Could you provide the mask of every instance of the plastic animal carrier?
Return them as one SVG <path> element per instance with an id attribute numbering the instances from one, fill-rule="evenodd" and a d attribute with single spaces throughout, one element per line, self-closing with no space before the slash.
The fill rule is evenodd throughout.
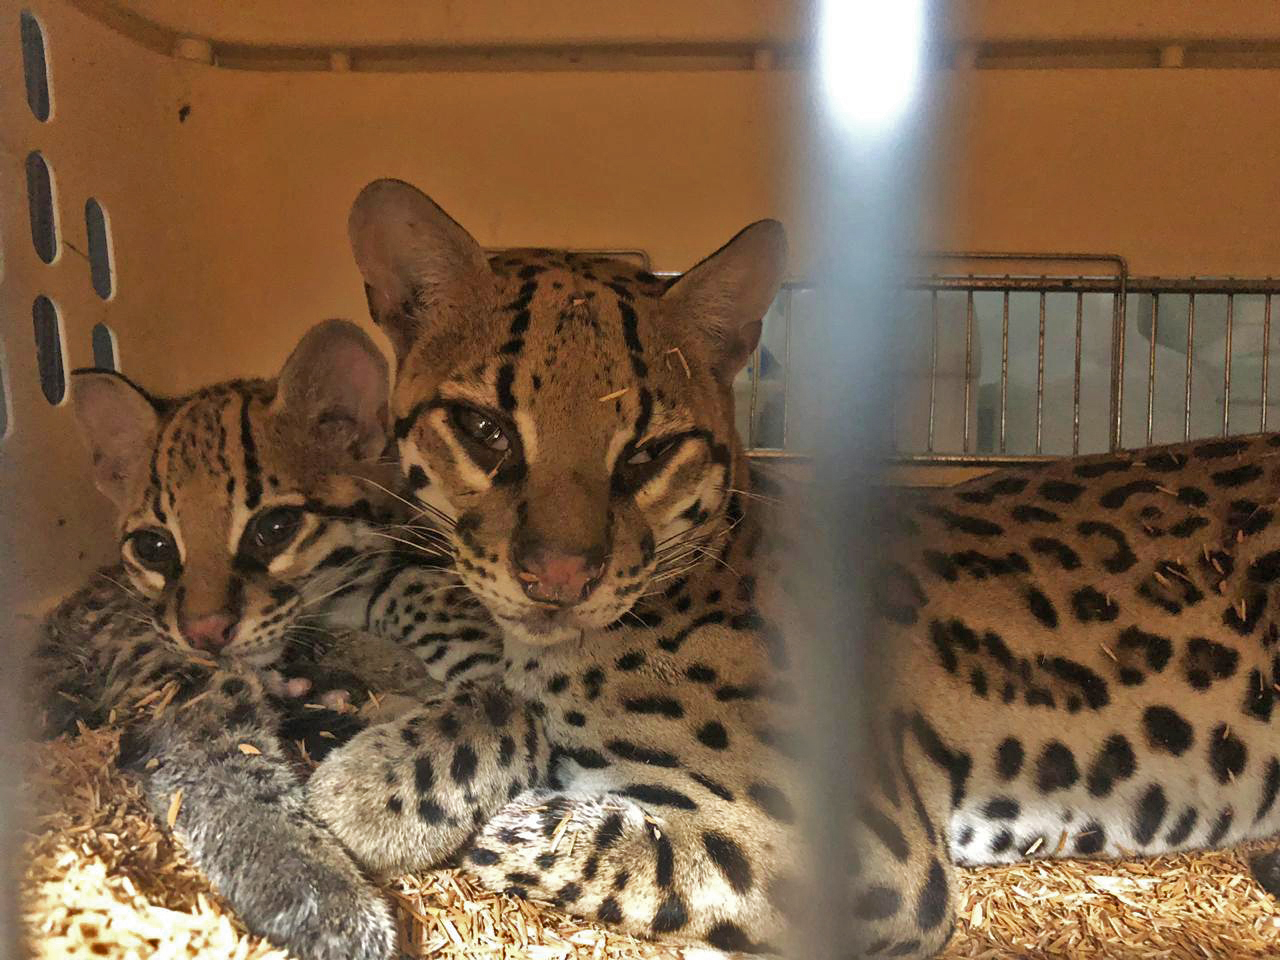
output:
<path id="1" fill-rule="evenodd" d="M 423 187 L 490 247 L 539 246 L 622 252 L 659 273 L 681 271 L 752 219 L 772 215 L 797 228 L 807 212 L 796 188 L 807 57 L 802 4 L 737 0 L 704 6 L 673 0 L 643 4 L 284 0 L 244 5 L 201 0 L 0 0 L 0 135 L 5 173 L 0 191 L 0 617 L 7 671 L 50 603 L 116 554 L 108 504 L 94 489 L 67 403 L 68 371 L 83 366 L 113 367 L 162 394 L 233 376 L 270 375 L 305 329 L 325 317 L 346 316 L 372 328 L 344 228 L 351 199 L 371 179 L 396 176 Z M 923 231 L 943 253 L 919 257 L 893 314 L 892 397 L 870 416 L 889 417 L 899 483 L 948 483 L 999 463 L 1278 427 L 1280 281 L 1202 279 L 1206 275 L 1264 276 L 1277 259 L 1274 157 L 1279 154 L 1280 18 L 1264 3 L 1234 17 L 1189 4 L 1182 20 L 1144 1 L 1142 25 L 1117 25 L 1111 4 L 1029 5 L 992 2 L 947 4 L 945 46 L 934 65 L 949 77 L 932 104 L 943 128 L 930 149 L 963 159 L 936 192 L 960 213 Z M 1081 956 L 1141 956 L 1138 946 L 1178 925 L 1215 943 L 1241 929 L 1241 951 L 1266 942 L 1274 909 L 1231 887 L 1238 863 L 1223 855 L 1129 868 L 1039 864 L 973 875 L 953 956 L 1085 949 Z M 768 314 L 760 348 L 737 384 L 739 426 L 756 457 L 800 459 L 823 439 L 810 433 L 823 398 L 812 393 L 815 252 L 793 228 L 791 279 Z M 467 944 L 530 945 L 527 956 L 675 956 L 477 892 L 452 875 L 398 888 L 420 950 L 462 950 Z M 173 935 L 206 945 L 210 957 L 248 948 L 220 917 L 170 852 L 152 864 L 173 874 Z M 76 816 L 112 816 L 109 745 L 55 760 L 95 784 Z M 110 874 L 116 860 L 99 850 L 107 871 L 94 891 L 124 917 L 133 903 Z M 1243 154 L 1266 158 L 1267 188 L 1227 168 Z M 1132 215 L 1121 201 L 1169 213 L 1167 224 Z M 1158 145 L 1135 160 L 1117 146 L 1144 137 Z M 79 921 L 62 914 L 39 921 L 66 937 Z M 144 832 L 120 800 L 122 836 Z M 1217 112 L 1227 96 L 1253 124 Z M 1111 921 L 1118 900 L 1129 903 L 1124 928 Z M 1052 940 L 1075 921 L 1077 940 Z"/>

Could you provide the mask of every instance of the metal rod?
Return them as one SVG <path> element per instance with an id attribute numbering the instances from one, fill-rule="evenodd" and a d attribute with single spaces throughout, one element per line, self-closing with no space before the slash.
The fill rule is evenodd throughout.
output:
<path id="1" fill-rule="evenodd" d="M 1002 455 L 1006 450 L 1008 379 L 1009 319 L 1010 293 L 1006 290 L 1003 294 L 1002 328 L 1001 366 L 999 437 L 999 451 Z"/>
<path id="2" fill-rule="evenodd" d="M 963 393 L 963 403 L 962 452 L 968 453 L 970 445 L 970 414 L 972 363 L 972 342 L 974 303 L 974 295 L 972 290 L 967 293 L 965 328 L 965 359 Z"/>
<path id="3" fill-rule="evenodd" d="M 1113 302 L 1113 323 L 1112 386 L 1111 409 L 1112 431 L 1109 447 L 1112 453 L 1121 449 L 1123 437 L 1123 414 L 1125 357 L 1126 343 L 1128 280 L 1127 263 L 1123 263 L 1119 290 Z"/>
<path id="4" fill-rule="evenodd" d="M 1159 300 L 1160 294 L 1152 294 L 1152 308 L 1151 312 L 1152 322 L 1149 340 L 1147 395 L 1146 445 L 1150 446 L 1153 441 L 1153 430 L 1154 398 L 1156 378 L 1156 349 L 1158 336 Z"/>
<path id="5" fill-rule="evenodd" d="M 1228 294 L 1225 333 L 1223 386 L 1224 396 L 1222 428 L 1222 436 L 1227 436 L 1229 432 L 1231 394 L 1232 346 L 1234 311 L 1234 294 Z"/>
<path id="6" fill-rule="evenodd" d="M 1265 298 L 1264 309 L 1261 381 L 1261 399 L 1260 430 L 1266 433 L 1268 417 L 1268 390 L 1270 347 L 1270 336 L 1272 295 L 1268 293 Z"/>
<path id="7" fill-rule="evenodd" d="M 755 428 L 757 412 L 757 403 L 762 352 L 762 345 L 758 342 L 752 358 L 752 376 L 749 409 L 747 447 L 751 448 L 755 447 Z"/>
<path id="8" fill-rule="evenodd" d="M 1075 344 L 1074 359 L 1072 449 L 1073 455 L 1079 453 L 1081 384 L 1082 370 L 1081 360 L 1082 356 L 1083 306 L 1084 293 L 1077 293 L 1076 298 Z"/>
<path id="9" fill-rule="evenodd" d="M 935 442 L 936 381 L 937 377 L 938 347 L 938 298 L 937 291 L 932 291 L 931 296 L 931 309 L 932 339 L 928 414 L 927 451 L 933 453 Z"/>
<path id="10" fill-rule="evenodd" d="M 1195 304 L 1195 294 L 1191 293 L 1188 300 L 1188 317 L 1186 343 L 1185 377 L 1184 392 L 1184 440 L 1190 440 L 1191 422 L 1192 383 L 1193 369 Z"/>
<path id="11" fill-rule="evenodd" d="M 1280 293 L 1280 281 L 1273 278 L 1261 279 L 1170 278 L 1154 277 L 1064 276 L 999 275 L 981 276 L 956 275 L 952 276 L 924 276 L 911 278 L 902 285 L 908 289 L 929 290 L 1002 290 L 1038 292 L 1043 289 L 1048 292 L 1118 293 L 1122 288 L 1129 293 L 1144 293 L 1251 294 Z"/>
<path id="12" fill-rule="evenodd" d="M 794 293 L 788 289 L 785 293 L 784 365 L 783 376 L 783 394 L 781 447 L 785 449 L 788 445 L 789 401 L 789 386 L 791 366 L 791 329 L 793 314 L 792 305 Z"/>
<path id="13" fill-rule="evenodd" d="M 1035 436 L 1035 449 L 1036 455 L 1042 453 L 1042 438 L 1045 356 L 1045 339 L 1046 293 L 1042 291 L 1039 298 L 1038 360 L 1037 365 L 1036 421 Z"/>

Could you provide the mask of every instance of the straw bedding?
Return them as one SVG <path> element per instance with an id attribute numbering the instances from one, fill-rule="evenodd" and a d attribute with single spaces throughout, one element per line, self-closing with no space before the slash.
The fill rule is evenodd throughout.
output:
<path id="1" fill-rule="evenodd" d="M 288 960 L 284 953 L 246 934 L 145 809 L 135 786 L 114 769 L 118 733 L 95 731 L 35 747 L 27 783 L 35 816 L 23 884 L 23 917 L 35 957 L 236 958 L 240 960 Z M 967 872 L 962 876 L 960 923 L 946 957 L 1201 958 L 1280 957 L 1280 908 L 1251 880 L 1237 851 L 1112 864 L 1043 860 L 1013 867 Z M 400 909 L 403 951 L 410 956 L 560 960 L 564 958 L 674 960 L 696 952 L 641 942 L 568 917 L 542 905 L 493 895 L 474 886 L 461 871 L 443 870 L 393 881 L 386 890 Z"/>

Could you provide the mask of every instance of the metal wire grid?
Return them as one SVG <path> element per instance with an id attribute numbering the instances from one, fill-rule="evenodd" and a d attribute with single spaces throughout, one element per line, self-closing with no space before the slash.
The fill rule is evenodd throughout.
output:
<path id="1" fill-rule="evenodd" d="M 1196 327 L 1197 297 L 1225 297 L 1220 435 L 1232 434 L 1232 401 L 1242 396 L 1232 385 L 1234 335 L 1237 324 L 1237 298 L 1245 296 L 1262 299 L 1261 363 L 1257 430 L 1268 430 L 1272 303 L 1280 293 L 1280 280 L 1130 277 L 1124 259 L 1113 255 L 1046 254 L 938 254 L 948 259 L 1072 262 L 1112 267 L 1112 275 L 929 275 L 911 279 L 903 289 L 929 295 L 931 335 L 927 406 L 928 427 L 924 450 L 899 450 L 894 460 L 911 465 L 943 464 L 981 466 L 1050 458 L 1044 451 L 1045 423 L 1065 412 L 1046 404 L 1046 341 L 1048 297 L 1074 293 L 1074 349 L 1071 388 L 1070 453 L 1078 454 L 1081 446 L 1082 366 L 1085 297 L 1093 293 L 1112 296 L 1107 450 L 1151 446 L 1156 418 L 1157 345 L 1161 338 L 1161 320 L 1170 321 L 1171 306 L 1161 307 L 1175 297 L 1186 300 L 1186 315 L 1173 318 L 1186 324 L 1182 385 L 1182 439 L 1193 438 L 1193 373 L 1197 360 Z M 783 324 L 783 356 L 771 358 L 781 367 L 782 430 L 769 447 L 761 445 L 759 433 L 763 346 L 756 352 L 736 387 L 740 398 L 749 401 L 744 426 L 751 456 L 765 458 L 803 458 L 805 451 L 791 449 L 788 429 L 791 385 L 796 375 L 792 368 L 792 339 L 805 336 L 803 329 L 793 329 L 793 303 L 797 295 L 813 289 L 811 283 L 787 283 L 769 317 Z M 1038 294 L 1034 453 L 1008 453 L 1011 313 L 1010 296 L 1021 293 Z M 974 348 L 975 294 L 990 292 L 1001 296 L 1000 376 L 995 451 L 976 452 L 971 406 L 976 380 Z M 963 420 L 960 452 L 938 451 L 935 432 L 939 405 L 939 334 L 945 324 L 938 311 L 938 295 L 943 292 L 964 295 Z M 1131 299 L 1139 301 L 1150 298 L 1150 328 L 1140 331 L 1147 341 L 1144 424 L 1125 422 L 1125 352 Z"/>

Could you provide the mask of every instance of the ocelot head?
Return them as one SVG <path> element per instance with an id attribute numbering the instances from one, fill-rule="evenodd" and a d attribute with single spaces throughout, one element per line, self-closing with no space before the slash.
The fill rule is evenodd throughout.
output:
<path id="1" fill-rule="evenodd" d="M 381 463 L 387 444 L 388 369 L 381 353 L 364 332 L 345 321 L 329 321 L 313 328 L 293 351 L 276 380 L 235 380 L 172 399 L 153 396 L 117 373 L 88 370 L 73 375 L 73 407 L 92 460 L 95 484 L 117 507 L 121 558 L 130 583 L 159 631 L 175 644 L 264 665 L 279 657 L 288 632 L 315 630 L 323 612 L 357 581 L 368 556 L 386 547 L 376 534 L 390 498 L 380 489 L 398 481 L 393 469 Z"/>
<path id="2" fill-rule="evenodd" d="M 398 355 L 398 373 L 392 408 L 402 467 L 417 498 L 448 529 L 458 573 L 511 636 L 535 644 L 554 644 L 620 620 L 642 598 L 709 560 L 732 521 L 735 486 L 744 468 L 734 422 L 731 383 L 758 343 L 763 317 L 784 275 L 785 236 L 777 221 L 755 222 L 678 280 L 669 283 L 621 260 L 545 250 L 513 250 L 489 257 L 469 234 L 420 191 L 400 181 L 381 180 L 367 186 L 354 204 L 348 227 L 373 318 L 386 331 Z"/>

